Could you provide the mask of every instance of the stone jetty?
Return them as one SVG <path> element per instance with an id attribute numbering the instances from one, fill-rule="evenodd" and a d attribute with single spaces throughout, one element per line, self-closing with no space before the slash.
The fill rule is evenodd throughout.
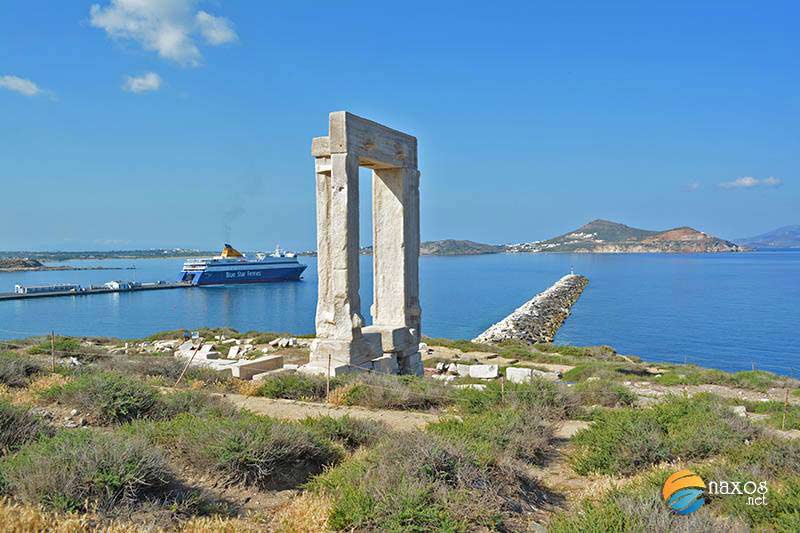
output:
<path id="1" fill-rule="evenodd" d="M 589 280 L 581 275 L 570 274 L 563 277 L 552 286 L 518 308 L 508 316 L 499 322 L 493 325 L 472 341 L 478 343 L 496 343 L 508 340 L 519 340 L 529 344 L 545 342 L 551 342 L 560 327 L 569 315 L 572 306 L 577 301 Z"/>

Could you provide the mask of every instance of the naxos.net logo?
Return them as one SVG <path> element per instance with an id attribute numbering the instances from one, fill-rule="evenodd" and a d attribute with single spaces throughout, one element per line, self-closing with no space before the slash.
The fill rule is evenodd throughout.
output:
<path id="1" fill-rule="evenodd" d="M 700 476 L 689 470 L 684 469 L 677 472 L 670 476 L 666 481 L 662 490 L 662 497 L 665 503 L 676 513 L 680 515 L 687 515 L 696 511 L 705 503 L 705 493 L 706 485 Z"/>

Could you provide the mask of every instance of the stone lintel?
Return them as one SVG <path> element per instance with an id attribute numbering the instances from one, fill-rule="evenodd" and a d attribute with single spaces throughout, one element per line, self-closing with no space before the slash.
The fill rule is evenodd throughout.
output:
<path id="1" fill-rule="evenodd" d="M 344 111 L 330 113 L 330 127 L 328 141 L 328 150 L 332 153 L 354 153 L 359 159 L 359 165 L 371 168 L 417 168 L 417 138 Z M 324 155 L 325 142 L 316 138 L 312 144 L 312 155 Z"/>

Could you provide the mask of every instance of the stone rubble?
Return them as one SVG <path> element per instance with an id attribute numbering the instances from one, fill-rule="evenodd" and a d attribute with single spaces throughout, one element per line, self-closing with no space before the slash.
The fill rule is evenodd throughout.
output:
<path id="1" fill-rule="evenodd" d="M 571 307 L 577 301 L 588 282 L 588 278 L 578 275 L 570 274 L 563 277 L 552 286 L 521 306 L 501 321 L 493 325 L 474 339 L 473 342 L 488 344 L 511 340 L 517 340 L 530 344 L 552 342 L 553 338 L 560 327 L 569 315 Z"/>

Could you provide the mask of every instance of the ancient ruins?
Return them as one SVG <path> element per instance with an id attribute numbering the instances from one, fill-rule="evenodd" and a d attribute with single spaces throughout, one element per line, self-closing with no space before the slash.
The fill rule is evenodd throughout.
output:
<path id="1" fill-rule="evenodd" d="M 316 167 L 317 236 L 319 285 L 316 318 L 316 338 L 311 347 L 310 362 L 303 370 L 334 375 L 360 370 L 422 375 L 422 365 L 419 350 L 421 314 L 419 302 L 419 177 L 416 138 L 346 112 L 333 112 L 329 118 L 329 136 L 313 138 L 312 149 Z M 372 168 L 372 187 L 374 303 L 371 309 L 374 324 L 366 327 L 361 312 L 359 288 L 359 167 Z"/>

